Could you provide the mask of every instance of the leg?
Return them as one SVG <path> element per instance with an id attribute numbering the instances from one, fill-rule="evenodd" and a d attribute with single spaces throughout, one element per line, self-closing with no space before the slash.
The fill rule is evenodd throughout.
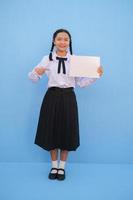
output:
<path id="1" fill-rule="evenodd" d="M 60 160 L 65 161 L 67 160 L 68 152 L 67 150 L 61 150 L 60 155 Z"/>
<path id="2" fill-rule="evenodd" d="M 51 159 L 53 161 L 59 160 L 58 159 L 58 149 L 54 149 L 50 151 Z"/>
<path id="3" fill-rule="evenodd" d="M 64 180 L 65 176 L 65 164 L 67 159 L 68 153 L 68 151 L 66 150 L 61 150 L 60 153 L 60 159 L 58 173 L 58 179 L 63 180 Z"/>
<path id="4" fill-rule="evenodd" d="M 58 166 L 58 149 L 54 149 L 50 151 L 50 153 L 52 164 L 52 168 L 53 168 L 55 169 L 51 169 L 49 176 L 50 179 L 55 179 L 56 177 L 57 170 Z"/>

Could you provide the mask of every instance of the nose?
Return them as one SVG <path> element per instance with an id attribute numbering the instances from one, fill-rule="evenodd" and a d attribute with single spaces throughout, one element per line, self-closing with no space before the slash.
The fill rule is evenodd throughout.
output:
<path id="1" fill-rule="evenodd" d="M 66 43 L 63 41 L 61 41 L 62 46 L 64 44 Z"/>

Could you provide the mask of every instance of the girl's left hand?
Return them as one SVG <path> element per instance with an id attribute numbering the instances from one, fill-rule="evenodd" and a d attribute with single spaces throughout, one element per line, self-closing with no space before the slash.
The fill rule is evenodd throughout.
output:
<path id="1" fill-rule="evenodd" d="M 97 70 L 97 71 L 101 77 L 103 74 L 103 67 L 101 66 L 99 66 Z"/>

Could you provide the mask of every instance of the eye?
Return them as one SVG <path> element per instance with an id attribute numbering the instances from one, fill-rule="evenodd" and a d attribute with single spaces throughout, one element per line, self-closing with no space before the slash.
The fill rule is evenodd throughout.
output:
<path id="1" fill-rule="evenodd" d="M 57 38 L 58 41 L 61 41 L 61 38 Z"/>

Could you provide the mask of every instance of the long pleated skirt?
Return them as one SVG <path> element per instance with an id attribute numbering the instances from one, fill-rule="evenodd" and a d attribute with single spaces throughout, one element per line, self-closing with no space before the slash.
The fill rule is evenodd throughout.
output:
<path id="1" fill-rule="evenodd" d="M 75 92 L 73 87 L 65 88 L 53 87 L 49 87 L 51 88 L 48 88 L 44 96 L 40 110 L 39 119 L 34 143 L 44 149 L 48 151 L 52 150 L 56 148 L 63 150 L 74 151 L 78 148 L 80 144 L 79 127 L 78 109 L 76 97 Z"/>

